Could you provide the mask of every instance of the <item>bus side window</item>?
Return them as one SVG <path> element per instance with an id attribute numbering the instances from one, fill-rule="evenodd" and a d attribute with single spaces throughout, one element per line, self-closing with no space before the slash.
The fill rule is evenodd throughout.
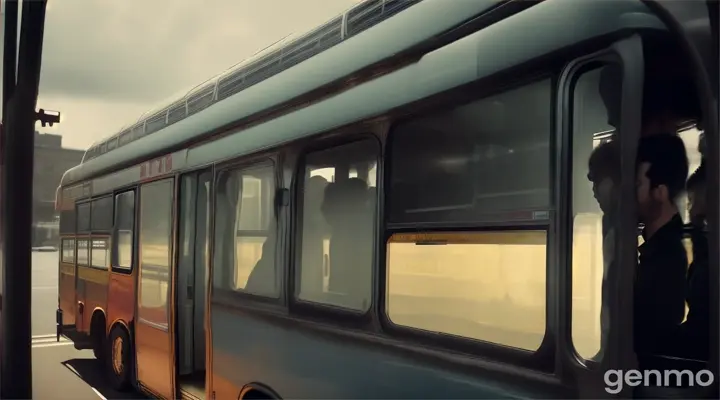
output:
<path id="1" fill-rule="evenodd" d="M 128 271 L 132 269 L 135 208 L 135 191 L 129 191 L 115 195 L 115 203 L 113 251 L 113 256 L 112 267 Z"/>
<path id="2" fill-rule="evenodd" d="M 302 209 L 300 237 L 300 254 L 297 274 L 296 297 L 300 300 L 363 311 L 370 307 L 372 291 L 372 275 L 375 234 L 375 210 L 377 198 L 372 195 L 377 178 L 377 160 L 380 149 L 375 139 L 365 139 L 359 141 L 307 154 L 304 160 L 304 181 L 302 185 Z"/>
<path id="3" fill-rule="evenodd" d="M 279 297 L 279 292 L 275 255 L 277 239 L 276 216 L 274 209 L 274 198 L 276 187 L 275 169 L 272 164 L 262 164 L 244 168 L 224 171 L 219 174 L 216 213 L 214 280 L 215 287 L 270 297 Z"/>
<path id="4" fill-rule="evenodd" d="M 389 138 L 391 163 L 387 256 L 387 316 L 395 325 L 435 333 L 441 333 L 529 350 L 539 349 L 546 334 L 546 301 L 548 219 L 550 203 L 550 146 L 552 126 L 552 84 L 548 78 L 530 83 L 446 110 L 421 115 L 396 125 Z M 522 227 L 507 228 L 507 222 L 517 222 L 518 218 L 527 218 Z"/>
<path id="5" fill-rule="evenodd" d="M 616 97 L 618 102 L 622 81 L 602 78 L 616 75 L 604 73 L 606 66 L 585 72 L 576 79 L 572 94 L 572 215 L 573 225 L 572 248 L 572 338 L 575 350 L 582 358 L 589 359 L 600 357 L 603 325 L 607 335 L 608 321 L 601 322 L 603 278 L 612 259 L 614 241 L 609 213 L 603 221 L 603 211 L 610 211 L 618 198 L 613 193 L 620 169 L 618 149 L 608 143 L 614 138 L 614 129 L 611 125 L 613 118 L 613 110 L 607 110 L 603 102 L 603 96 L 609 99 Z M 602 318 L 609 318 L 608 311 L 602 311 Z"/>

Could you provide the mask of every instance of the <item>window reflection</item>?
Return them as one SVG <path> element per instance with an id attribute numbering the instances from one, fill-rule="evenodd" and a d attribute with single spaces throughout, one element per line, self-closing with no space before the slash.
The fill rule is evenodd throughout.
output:
<path id="1" fill-rule="evenodd" d="M 518 232 L 495 232 L 396 234 L 389 239 L 387 250 L 388 314 L 393 323 L 434 332 L 439 332 L 531 350 L 539 349 L 545 333 L 546 309 L 546 231 L 522 231 Z"/>
<path id="2" fill-rule="evenodd" d="M 140 298 L 139 317 L 156 324 L 166 326 L 168 322 L 168 302 L 170 275 L 170 264 L 172 229 L 173 182 L 172 179 L 146 184 L 140 188 Z"/>

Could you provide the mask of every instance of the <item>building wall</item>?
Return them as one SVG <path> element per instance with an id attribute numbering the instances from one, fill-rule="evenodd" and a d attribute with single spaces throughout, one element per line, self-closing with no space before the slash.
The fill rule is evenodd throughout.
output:
<path id="1" fill-rule="evenodd" d="M 84 150 L 62 148 L 62 136 L 51 134 L 42 134 L 35 132 L 35 138 L 33 196 L 33 224 L 40 222 L 50 222 L 55 221 L 55 213 L 54 206 L 56 190 L 65 171 L 79 164 L 84 154 Z"/>

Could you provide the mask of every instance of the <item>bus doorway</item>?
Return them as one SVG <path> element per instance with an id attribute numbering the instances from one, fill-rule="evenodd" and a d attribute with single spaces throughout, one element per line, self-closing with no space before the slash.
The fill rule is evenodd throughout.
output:
<path id="1" fill-rule="evenodd" d="M 207 278 L 209 263 L 210 198 L 212 178 L 212 170 L 199 171 L 183 175 L 180 182 L 179 229 L 179 239 L 176 300 L 177 364 L 177 382 L 183 397 L 205 398 L 206 364 L 206 334 L 205 327 Z"/>

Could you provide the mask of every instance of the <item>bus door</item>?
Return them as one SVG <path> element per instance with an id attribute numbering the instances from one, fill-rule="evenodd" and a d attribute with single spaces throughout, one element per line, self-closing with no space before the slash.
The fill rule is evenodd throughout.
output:
<path id="1" fill-rule="evenodd" d="M 175 346 L 172 310 L 172 288 L 173 276 L 172 265 L 173 253 L 174 177 L 141 184 L 139 191 L 139 264 L 137 300 L 137 318 L 135 334 L 137 382 L 144 388 L 163 398 L 175 398 L 175 361 L 174 352 Z"/>
<path id="2" fill-rule="evenodd" d="M 206 293 L 209 262 L 210 199 L 212 176 L 212 170 L 204 170 L 183 175 L 180 181 L 179 198 L 179 240 L 176 296 L 178 353 L 177 358 L 179 388 L 183 392 L 188 392 L 195 397 L 205 398 L 206 364 L 206 334 L 205 327 L 206 305 Z"/>

